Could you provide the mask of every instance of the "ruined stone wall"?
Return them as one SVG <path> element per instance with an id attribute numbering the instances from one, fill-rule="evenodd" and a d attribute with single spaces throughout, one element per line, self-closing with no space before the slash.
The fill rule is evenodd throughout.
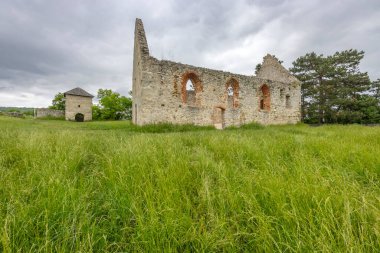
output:
<path id="1" fill-rule="evenodd" d="M 65 116 L 65 111 L 61 110 L 57 110 L 45 108 L 37 108 L 36 111 L 36 118 L 45 118 L 47 117 L 60 118 Z"/>
<path id="2" fill-rule="evenodd" d="M 193 66 L 164 60 L 160 61 L 150 56 L 141 20 L 136 20 L 133 81 L 133 122 L 139 125 L 154 123 L 168 122 L 180 124 L 213 125 L 218 128 L 234 125 L 239 125 L 251 122 L 255 122 L 263 124 L 278 124 L 295 123 L 300 121 L 300 107 L 301 103 L 300 82 L 289 73 L 273 56 L 267 55 L 257 76 L 248 76 Z M 189 90 L 186 85 L 190 79 L 195 89 Z"/>
<path id="3" fill-rule="evenodd" d="M 277 81 L 213 70 L 167 61 L 160 61 L 151 57 L 147 63 L 148 68 L 143 73 L 142 81 L 143 85 L 140 101 L 141 109 L 138 123 L 143 124 L 165 122 L 171 122 L 181 124 L 212 125 L 217 124 L 218 118 L 222 117 L 223 126 L 239 125 L 255 121 L 262 124 L 278 124 L 295 123 L 300 120 L 300 86 L 298 82 L 288 83 Z M 195 103 L 184 100 L 185 93 L 184 84 L 188 73 L 193 73 L 199 78 L 202 88 L 196 96 Z M 265 83 L 270 89 L 270 110 L 260 110 L 260 89 Z M 234 104 L 234 96 L 229 96 L 227 85 L 231 79 L 236 80 L 238 84 L 238 95 Z"/>
<path id="4" fill-rule="evenodd" d="M 145 75 L 149 75 L 149 67 L 146 63 L 149 56 L 149 50 L 146 39 L 145 34 L 144 28 L 141 20 L 136 20 L 135 33 L 134 48 L 133 69 L 132 92 L 133 96 L 132 105 L 132 121 L 133 123 L 141 125 L 140 120 L 139 114 L 140 115 L 141 104 L 142 104 L 141 100 L 143 96 L 141 86 L 143 77 L 142 72 L 144 67 Z M 148 78 L 145 76 L 145 80 Z"/>
<path id="5" fill-rule="evenodd" d="M 71 95 L 66 95 L 65 106 L 65 119 L 68 120 L 74 121 L 75 119 L 75 114 L 80 113 L 84 115 L 84 121 L 91 121 L 92 119 L 92 98 L 90 97 L 86 97 Z"/>

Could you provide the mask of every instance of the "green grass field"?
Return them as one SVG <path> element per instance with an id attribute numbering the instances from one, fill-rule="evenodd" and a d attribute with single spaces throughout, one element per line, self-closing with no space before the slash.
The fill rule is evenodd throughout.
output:
<path id="1" fill-rule="evenodd" d="M 182 251 L 218 252 L 222 251 L 275 252 L 380 252 L 380 127 L 350 126 L 334 126 L 310 127 L 305 125 L 264 127 L 253 124 L 240 129 L 214 130 L 210 128 L 171 125 L 136 127 L 127 122 L 99 122 L 79 123 L 49 120 L 16 119 L 0 116 L 0 252 L 121 252 Z"/>

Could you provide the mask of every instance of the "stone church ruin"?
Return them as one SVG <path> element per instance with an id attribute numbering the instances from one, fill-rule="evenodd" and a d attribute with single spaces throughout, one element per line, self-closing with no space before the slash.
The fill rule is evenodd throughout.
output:
<path id="1" fill-rule="evenodd" d="M 139 125 L 168 122 L 178 124 L 213 125 L 219 129 L 233 125 L 238 126 L 246 123 L 255 122 L 262 124 L 279 124 L 296 123 L 300 121 L 301 97 L 301 83 L 293 76 L 271 55 L 265 56 L 261 67 L 256 76 L 248 76 L 183 64 L 165 60 L 158 60 L 150 55 L 143 25 L 141 19 L 136 19 L 135 30 L 132 89 L 133 97 L 133 123 Z"/>

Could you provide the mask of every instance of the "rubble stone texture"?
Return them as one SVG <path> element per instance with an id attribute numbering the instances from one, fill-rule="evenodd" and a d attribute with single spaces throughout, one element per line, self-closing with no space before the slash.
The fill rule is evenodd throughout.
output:
<path id="1" fill-rule="evenodd" d="M 58 118 L 63 117 L 65 116 L 65 112 L 62 110 L 57 110 L 45 108 L 37 108 L 36 111 L 36 118 L 42 118 L 49 117 Z"/>
<path id="2" fill-rule="evenodd" d="M 133 123 L 139 125 L 168 122 L 178 124 L 213 125 L 219 129 L 233 125 L 237 126 L 252 122 L 263 124 L 279 124 L 296 123 L 300 121 L 301 103 L 301 83 L 293 76 L 271 55 L 265 56 L 260 70 L 256 76 L 249 76 L 188 65 L 165 60 L 158 60 L 150 55 L 143 25 L 141 19 L 136 19 L 135 30 L 132 89 L 133 97 Z"/>

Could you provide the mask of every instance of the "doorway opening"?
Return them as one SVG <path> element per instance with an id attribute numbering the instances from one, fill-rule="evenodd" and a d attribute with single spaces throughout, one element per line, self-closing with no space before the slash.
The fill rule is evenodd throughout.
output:
<path id="1" fill-rule="evenodd" d="M 78 122 L 84 122 L 84 115 L 81 113 L 77 113 L 75 116 L 75 121 Z"/>
<path id="2" fill-rule="evenodd" d="M 213 122 L 216 129 L 224 129 L 225 125 L 225 119 L 224 115 L 225 113 L 225 109 L 220 107 L 215 107 L 214 109 Z"/>

